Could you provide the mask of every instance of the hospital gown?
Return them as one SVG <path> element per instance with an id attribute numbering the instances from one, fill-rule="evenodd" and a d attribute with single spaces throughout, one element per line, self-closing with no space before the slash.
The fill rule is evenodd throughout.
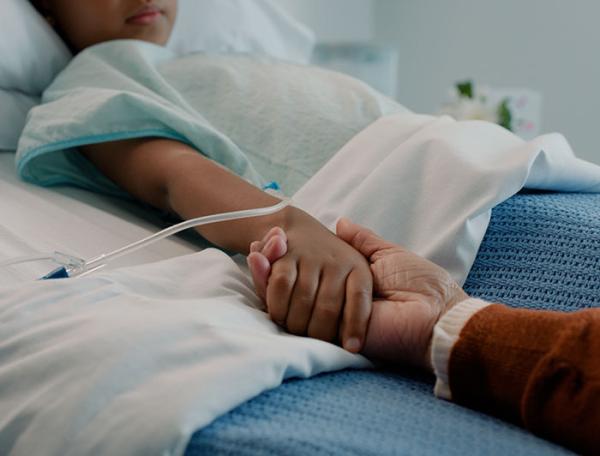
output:
<path id="1" fill-rule="evenodd" d="M 340 149 L 357 134 L 382 116 L 407 111 L 402 106 L 354 78 L 315 67 L 281 62 L 269 58 L 246 55 L 217 55 L 195 54 L 180 58 L 165 48 L 146 42 L 131 40 L 119 40 L 94 46 L 80 53 L 44 93 L 42 105 L 32 110 L 19 145 L 17 163 L 20 175 L 26 180 L 42 185 L 68 184 L 124 196 L 122 191 L 97 171 L 75 148 L 87 144 L 143 137 L 171 138 L 190 144 L 201 153 L 258 186 L 270 181 L 277 181 L 288 195 L 293 194 Z"/>

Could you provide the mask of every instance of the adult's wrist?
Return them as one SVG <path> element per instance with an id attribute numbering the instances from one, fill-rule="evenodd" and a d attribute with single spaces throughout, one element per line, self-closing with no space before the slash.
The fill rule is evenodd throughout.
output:
<path id="1" fill-rule="evenodd" d="M 448 274 L 448 282 L 445 288 L 445 292 L 439 298 L 443 301 L 439 304 L 444 308 L 442 312 L 434 323 L 429 336 L 429 342 L 425 352 L 422 364 L 429 372 L 434 373 L 434 367 L 432 363 L 432 349 L 435 325 L 440 321 L 447 312 L 458 304 L 471 298 L 469 296 Z"/>
<path id="2" fill-rule="evenodd" d="M 442 316 L 434 328 L 431 346 L 431 363 L 433 371 L 436 376 L 436 383 L 434 391 L 435 395 L 443 399 L 452 400 L 452 394 L 450 389 L 449 368 L 450 357 L 453 349 L 464 327 L 472 316 L 491 304 L 480 299 L 469 298 L 458 303 Z"/>

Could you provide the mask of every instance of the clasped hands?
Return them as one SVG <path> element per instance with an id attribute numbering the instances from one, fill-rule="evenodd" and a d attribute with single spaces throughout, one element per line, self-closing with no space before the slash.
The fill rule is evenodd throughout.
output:
<path id="1" fill-rule="evenodd" d="M 327 283 L 327 277 L 322 274 L 308 281 L 297 268 L 292 272 L 286 256 L 294 247 L 288 234 L 279 228 L 272 228 L 263 239 L 252 243 L 248 261 L 257 293 L 266 303 L 268 313 L 275 322 L 293 334 L 314 337 L 330 342 L 340 343 L 349 351 L 362 354 L 370 359 L 392 364 L 408 364 L 431 370 L 430 352 L 433 329 L 438 320 L 454 305 L 469 297 L 444 269 L 399 246 L 386 241 L 371 231 L 342 218 L 336 226 L 337 237 L 361 255 L 370 269 L 371 277 L 352 272 L 346 276 L 345 294 L 339 303 L 327 304 L 327 299 L 335 299 L 335 284 Z M 325 296 L 325 301 L 316 299 L 312 302 L 306 299 L 299 301 L 292 297 L 303 296 Z M 320 333 L 318 328 L 334 328 Z M 312 290 L 308 295 L 302 287 Z"/>

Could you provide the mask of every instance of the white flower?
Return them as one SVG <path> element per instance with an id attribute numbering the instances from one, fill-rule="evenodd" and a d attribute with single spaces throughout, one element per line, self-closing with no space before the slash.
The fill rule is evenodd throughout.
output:
<path id="1" fill-rule="evenodd" d="M 485 102 L 485 98 L 479 97 L 475 99 L 463 98 L 459 98 L 452 102 L 443 105 L 440 113 L 451 116 L 457 120 L 481 120 L 495 123 L 498 121 L 497 110 L 494 106 L 490 106 Z"/>

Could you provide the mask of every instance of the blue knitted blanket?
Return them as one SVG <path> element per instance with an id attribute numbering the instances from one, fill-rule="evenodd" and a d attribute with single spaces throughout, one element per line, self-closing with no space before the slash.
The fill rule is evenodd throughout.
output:
<path id="1" fill-rule="evenodd" d="M 434 378 L 412 371 L 347 371 L 322 375 L 311 379 L 288 381 L 278 388 L 264 393 L 227 414 L 193 436 L 186 452 L 187 456 L 204 455 L 441 455 L 485 454 L 490 455 L 551 455 L 569 453 L 565 449 L 540 439 L 509 423 L 435 398 L 432 394 Z M 520 193 L 494 209 L 490 226 L 465 286 L 469 294 L 519 307 L 572 311 L 587 307 L 600 307 L 600 195 L 540 193 Z"/>

